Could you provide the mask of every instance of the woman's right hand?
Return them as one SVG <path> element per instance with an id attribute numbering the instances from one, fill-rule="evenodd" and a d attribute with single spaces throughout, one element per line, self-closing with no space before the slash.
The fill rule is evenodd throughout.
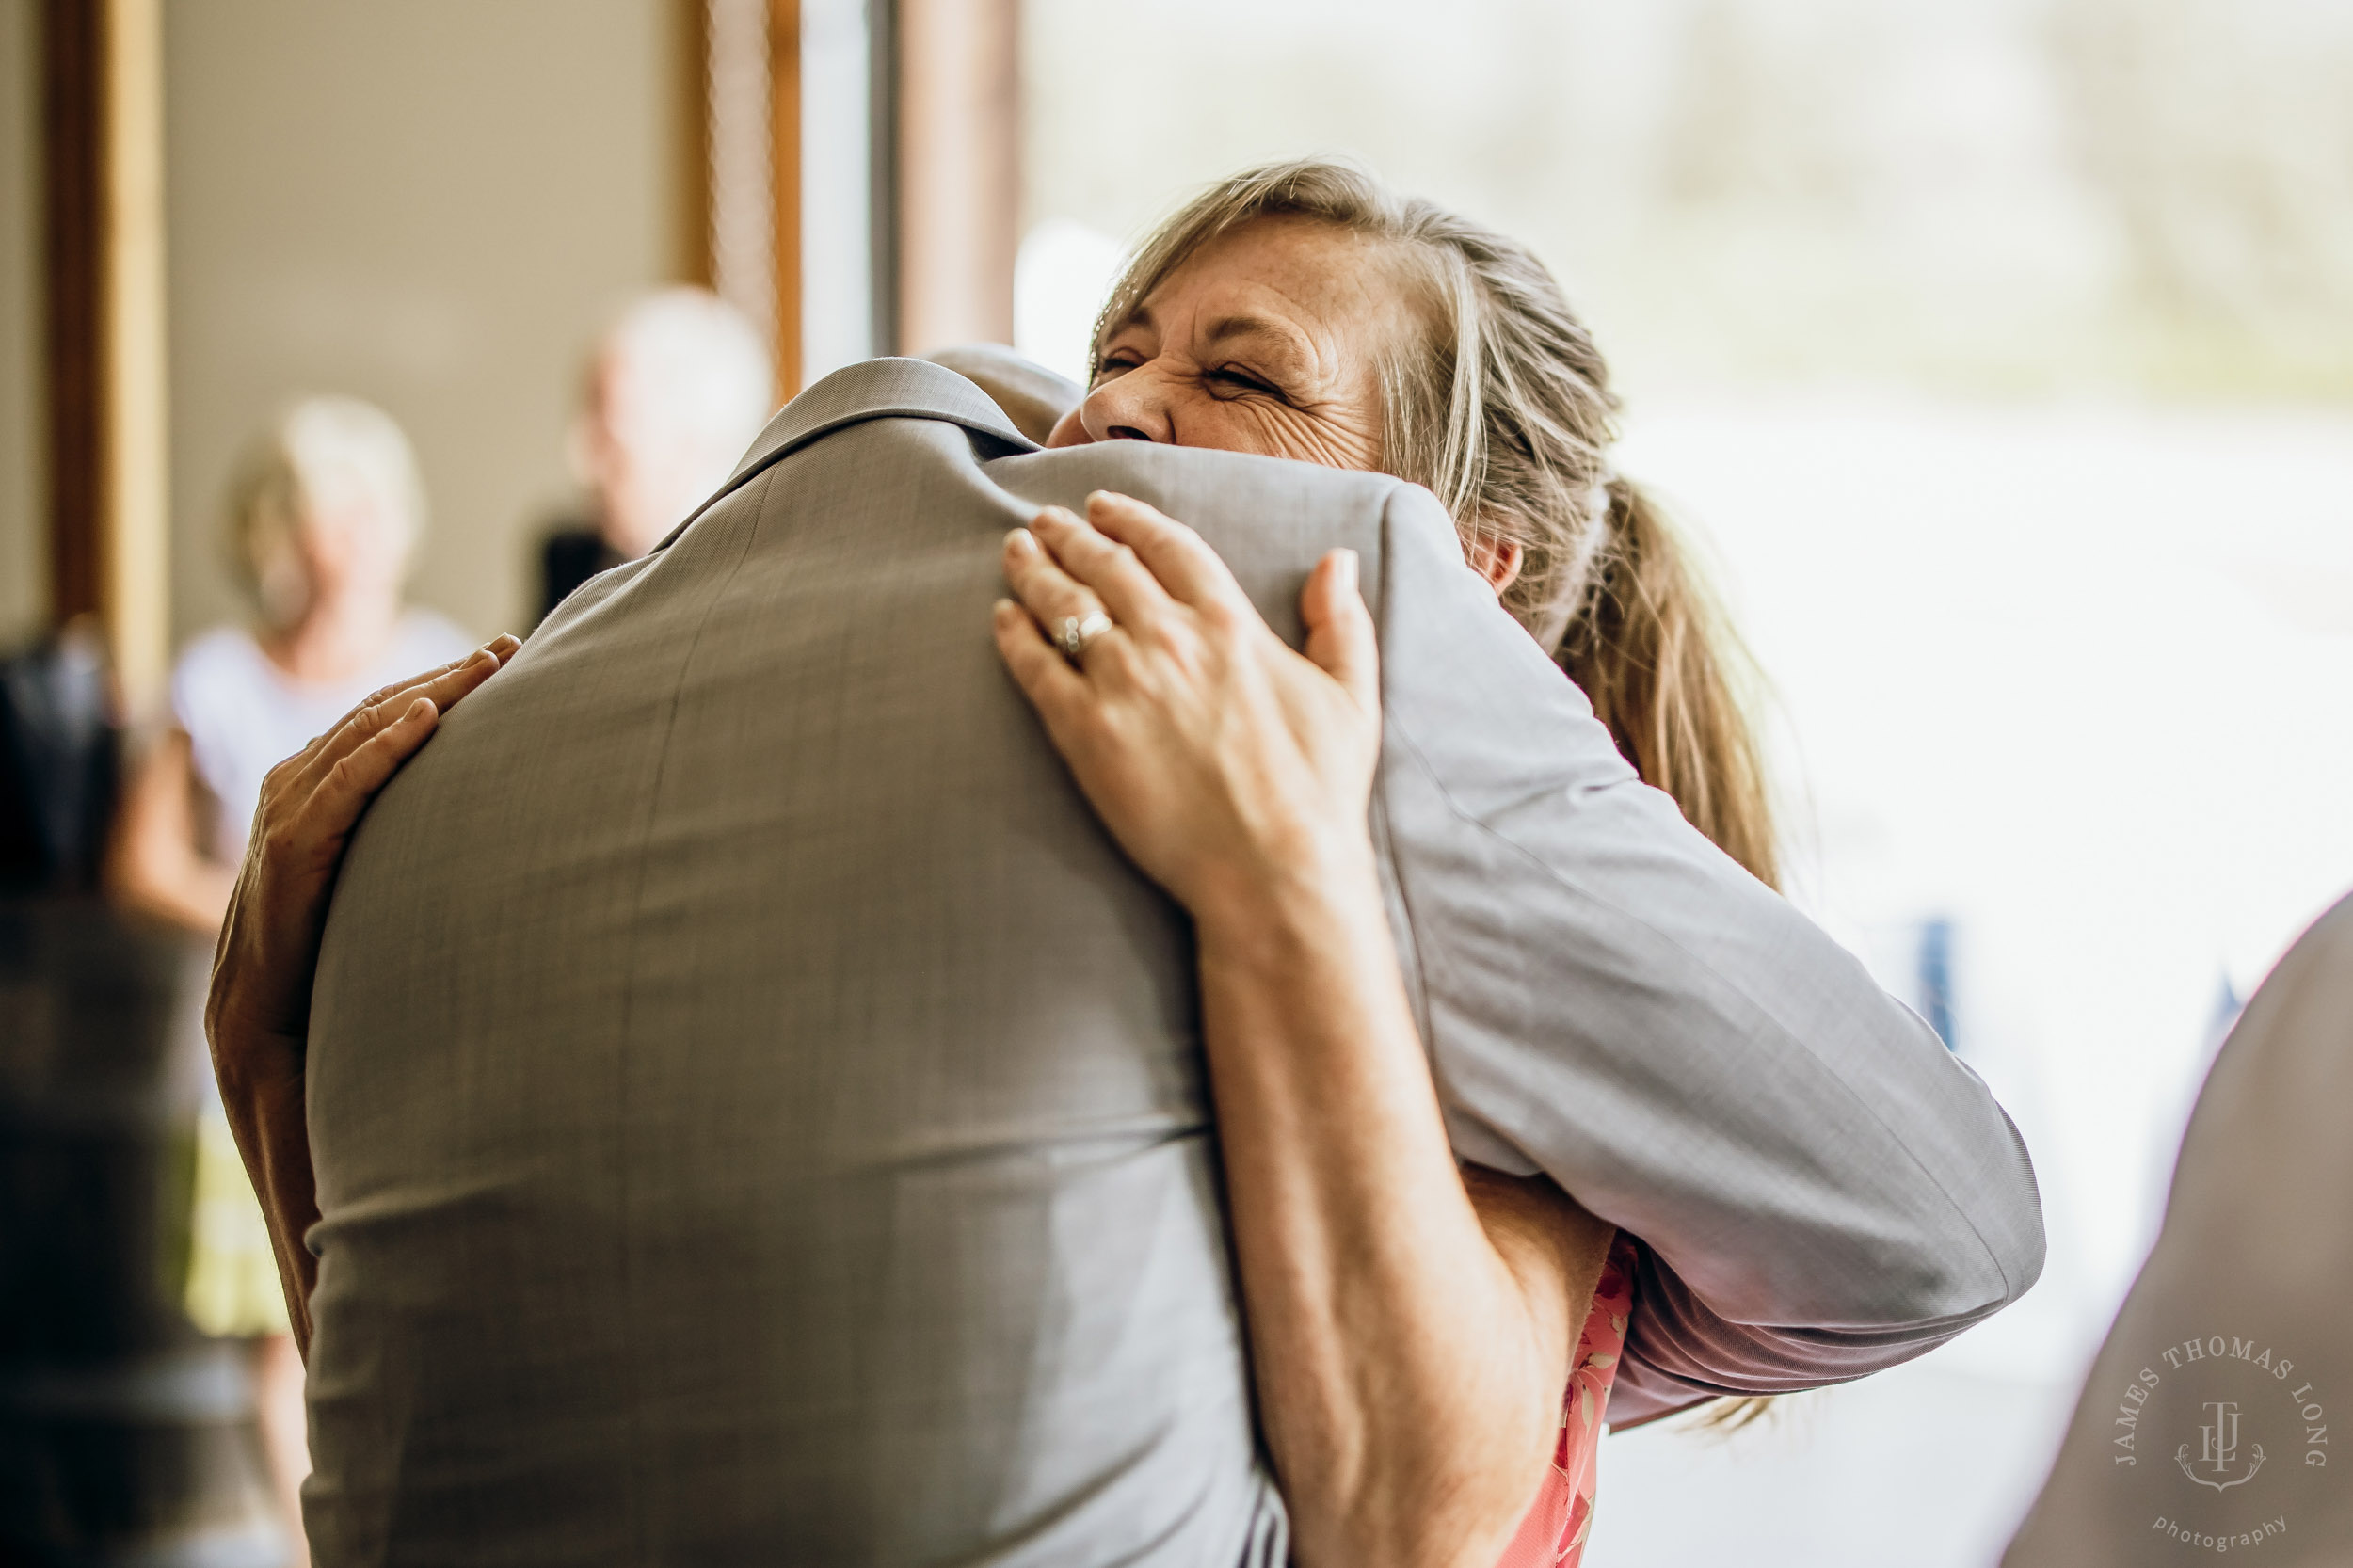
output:
<path id="1" fill-rule="evenodd" d="M 367 805 L 437 728 L 440 716 L 498 671 L 522 645 L 503 635 L 467 658 L 382 689 L 268 775 L 217 945 L 204 1020 L 228 1120 L 264 1211 L 297 1345 L 308 1354 L 308 1299 L 317 1270 L 302 1238 L 318 1214 L 305 1113 L 304 1067 L 310 1003 L 321 936 L 344 849 Z"/>
<path id="2" fill-rule="evenodd" d="M 301 1040 L 306 1033 L 311 983 L 328 904 L 348 839 L 371 800 L 437 728 L 440 716 L 503 667 L 522 645 L 512 635 L 501 635 L 468 656 L 373 693 L 301 752 L 276 766 L 266 777 L 216 951 L 213 988 L 207 1006 L 207 1032 L 218 1047 L 221 1028 Z"/>

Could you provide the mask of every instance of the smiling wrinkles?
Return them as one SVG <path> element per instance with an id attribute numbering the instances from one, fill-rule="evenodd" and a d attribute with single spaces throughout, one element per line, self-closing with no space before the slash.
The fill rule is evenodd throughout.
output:
<path id="1" fill-rule="evenodd" d="M 1082 429 L 1057 435 L 1057 444 L 1127 437 L 1275 456 L 1347 469 L 1374 469 L 1381 460 L 1380 358 L 1400 324 L 1395 296 L 1375 294 L 1366 283 L 1385 280 L 1386 268 L 1365 265 L 1368 241 L 1306 219 L 1273 219 L 1255 222 L 1216 241 L 1170 275 L 1104 342 L 1104 368 L 1081 408 Z"/>

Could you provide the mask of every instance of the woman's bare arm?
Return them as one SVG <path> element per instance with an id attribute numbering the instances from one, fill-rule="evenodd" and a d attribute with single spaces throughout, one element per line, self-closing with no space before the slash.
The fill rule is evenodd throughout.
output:
<path id="1" fill-rule="evenodd" d="M 1264 1425 L 1293 1517 L 1301 1563 L 1448 1563 L 1490 1568 L 1524 1516 L 1555 1445 L 1571 1352 L 1612 1231 L 1545 1188 L 1483 1173 L 1459 1177 L 1401 987 L 1378 899 L 1347 893 L 1353 876 L 1334 874 L 1322 889 L 1273 900 L 1253 917 L 1205 922 L 1200 932 L 1204 1018 Z"/>
<path id="2" fill-rule="evenodd" d="M 1097 495 L 1087 522 L 1051 512 L 1007 543 L 1007 573 L 1023 604 L 999 607 L 999 648 L 1096 808 L 1134 859 L 1194 914 L 1213 1090 L 1265 1426 L 1303 1563 L 1491 1565 L 1518 1526 L 1553 1447 L 1576 1331 L 1589 1304 L 1610 1233 L 1545 1185 L 1457 1170 L 1398 969 L 1364 822 L 1379 740 L 1377 655 L 1350 558 L 1326 558 L 1303 592 L 1306 657 L 1281 646 L 1199 538 L 1134 501 Z M 1044 632 L 1095 610 L 1098 598 L 1115 624 L 1072 668 Z"/>
<path id="3" fill-rule="evenodd" d="M 1561 1387 L 1552 1391 L 1548 1408 L 1554 1420 L 1559 1418 L 1577 1337 L 1591 1312 L 1617 1228 L 1587 1211 L 1546 1176 L 1513 1176 L 1468 1163 L 1460 1169 L 1470 1201 L 1487 1239 L 1533 1304 L 1558 1298 L 1566 1333 Z M 1544 1447 L 1547 1456 L 1557 1448 L 1553 1433 L 1547 1431 Z"/>
<path id="4" fill-rule="evenodd" d="M 108 889 L 121 904 L 206 936 L 218 931 L 236 872 L 204 855 L 197 843 L 196 786 L 190 740 L 176 727 L 162 735 L 137 762 L 126 786 L 105 868 Z"/>
<path id="5" fill-rule="evenodd" d="M 245 858 L 222 920 L 204 1021 L 228 1118 L 268 1224 L 296 1340 L 307 1355 L 310 1333 L 308 1304 L 317 1267 L 302 1238 L 318 1216 L 304 1101 L 304 1066 L 312 984 L 323 929 L 344 850 L 369 801 L 434 731 L 440 714 L 493 675 L 521 644 L 503 636 L 469 657 L 376 692 L 298 754 L 274 768 L 265 781 Z"/>

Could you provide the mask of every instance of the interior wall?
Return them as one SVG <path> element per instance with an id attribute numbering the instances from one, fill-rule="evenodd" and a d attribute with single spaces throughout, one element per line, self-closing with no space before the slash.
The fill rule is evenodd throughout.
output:
<path id="1" fill-rule="evenodd" d="M 418 450 L 433 511 L 412 580 L 413 596 L 479 634 L 528 630 L 536 602 L 536 538 L 570 494 L 565 436 L 586 341 L 632 290 L 668 280 L 681 253 L 683 34 L 673 0 L 208 0 L 168 8 L 166 67 L 175 637 L 246 615 L 220 545 L 222 493 L 241 448 L 286 400 L 312 392 L 352 393 L 377 402 L 405 425 Z"/>
<path id="2" fill-rule="evenodd" d="M 40 296 L 39 283 L 38 43 L 35 32 L 36 7 L 28 3 L 0 4 L 0 646 L 13 642 L 42 621 L 47 612 L 47 562 L 40 386 Z"/>

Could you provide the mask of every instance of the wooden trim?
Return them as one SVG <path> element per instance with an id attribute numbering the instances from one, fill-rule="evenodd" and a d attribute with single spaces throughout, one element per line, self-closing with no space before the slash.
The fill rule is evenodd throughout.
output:
<path id="1" fill-rule="evenodd" d="M 44 0 L 40 9 L 43 326 L 51 613 L 57 624 L 103 609 L 100 519 L 107 512 L 106 323 L 104 302 L 105 122 L 104 108 L 107 8 L 83 0 Z"/>
<path id="2" fill-rule="evenodd" d="M 769 0 L 769 39 L 774 304 L 774 356 L 780 398 L 789 399 L 801 389 L 803 378 L 803 292 L 801 20 L 799 0 Z"/>
<path id="3" fill-rule="evenodd" d="M 897 216 L 898 350 L 914 355 L 966 342 L 1011 343 L 1013 328 L 1013 284 L 1019 216 L 1018 0 L 899 0 L 897 10 L 898 98 Z"/>
<path id="4" fill-rule="evenodd" d="M 705 288 L 713 286 L 714 269 L 712 247 L 710 106 L 709 102 L 709 0 L 672 0 L 677 81 L 678 191 L 675 276 L 681 281 Z"/>
<path id="5" fill-rule="evenodd" d="M 690 278 L 731 299 L 768 332 L 780 393 L 788 397 L 799 389 L 802 364 L 801 19 L 799 0 L 691 0 L 695 14 L 690 116 L 696 127 L 688 207 L 696 244 Z M 721 58 L 721 49 L 746 51 Z"/>
<path id="6" fill-rule="evenodd" d="M 109 344 L 112 506 L 106 530 L 105 612 L 116 669 L 136 713 L 146 711 L 166 691 L 171 648 L 167 332 L 162 0 L 106 0 L 112 29 L 108 57 L 109 136 L 107 313 L 112 324 Z"/>
<path id="7" fill-rule="evenodd" d="M 42 71 L 42 214 L 52 616 L 58 623 L 87 613 L 103 617 L 118 676 L 136 712 L 162 695 L 169 653 L 167 400 L 164 250 L 161 0 L 43 0 L 40 15 Z"/>

